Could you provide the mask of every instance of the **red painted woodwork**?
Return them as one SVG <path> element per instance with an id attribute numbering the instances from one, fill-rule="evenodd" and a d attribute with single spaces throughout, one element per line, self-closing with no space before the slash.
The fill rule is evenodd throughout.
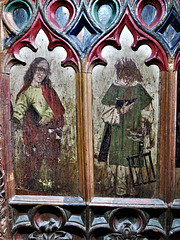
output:
<path id="1" fill-rule="evenodd" d="M 18 56 L 21 48 L 26 46 L 31 48 L 34 51 L 38 50 L 37 49 L 35 42 L 36 35 L 37 35 L 40 29 L 42 29 L 46 34 L 49 40 L 48 50 L 52 51 L 55 47 L 60 46 L 64 47 L 67 53 L 67 57 L 66 58 L 62 63 L 64 65 L 68 64 L 70 62 L 72 66 L 76 69 L 78 68 L 78 64 L 79 60 L 78 56 L 74 49 L 70 46 L 70 44 L 63 39 L 52 32 L 46 25 L 40 13 L 40 11 L 31 27 L 26 34 L 25 34 L 14 44 L 12 46 L 9 50 L 8 53 L 11 53 Z"/>
<path id="2" fill-rule="evenodd" d="M 134 42 L 131 47 L 135 52 L 141 45 L 146 44 L 152 49 L 152 53 L 150 57 L 149 58 L 145 60 L 146 65 L 149 66 L 153 64 L 154 64 L 158 65 L 161 71 L 164 71 L 168 69 L 168 64 L 167 57 L 164 50 L 158 42 L 140 29 L 138 27 L 134 22 L 130 14 L 129 8 L 127 7 L 123 16 L 120 21 L 114 29 L 97 43 L 92 50 L 88 57 L 88 61 L 92 64 L 100 63 L 102 64 L 106 64 L 106 60 L 102 57 L 101 52 L 103 48 L 107 45 L 111 45 L 120 50 L 121 46 L 121 45 L 119 41 L 119 38 L 124 26 L 126 25 L 131 32 L 134 38 Z"/>
<path id="3" fill-rule="evenodd" d="M 138 19 L 142 25 L 149 29 L 151 29 L 157 25 L 161 20 L 164 15 L 166 9 L 165 4 L 163 0 L 140 0 L 137 5 L 136 10 L 136 15 Z M 145 24 L 145 23 L 142 18 L 142 14 L 141 14 L 143 7 L 147 5 L 148 4 L 149 4 L 153 5 L 156 9 L 157 10 L 155 18 L 149 26 Z"/>
<path id="4" fill-rule="evenodd" d="M 179 66 L 180 66 L 180 52 L 179 50 L 175 58 L 174 69 L 176 71 L 177 71 Z"/>
<path id="5" fill-rule="evenodd" d="M 53 25 L 55 27 L 60 31 L 62 31 L 67 28 L 67 26 L 71 23 L 74 18 L 75 14 L 75 7 L 72 3 L 71 1 L 67 0 L 60 1 L 54 0 L 52 2 L 51 0 L 47 8 L 47 16 L 50 21 Z M 69 18 L 66 24 L 62 30 L 61 28 L 57 22 L 55 16 L 55 11 L 56 11 L 58 7 L 59 7 L 62 6 L 66 7 L 69 11 Z"/>

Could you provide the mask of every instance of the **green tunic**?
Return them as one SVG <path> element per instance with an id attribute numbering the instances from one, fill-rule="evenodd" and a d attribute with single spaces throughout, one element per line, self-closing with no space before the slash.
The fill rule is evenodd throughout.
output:
<path id="1" fill-rule="evenodd" d="M 133 108 L 126 113 L 125 114 L 121 114 L 120 119 L 120 125 L 111 125 L 111 131 L 109 130 L 110 126 L 107 122 L 105 125 L 104 134 L 104 138 L 110 139 L 109 148 L 109 164 L 128 166 L 127 157 L 130 156 L 137 155 L 139 152 L 139 141 L 132 136 L 134 132 L 137 137 L 141 123 L 141 111 L 151 103 L 152 99 L 145 89 L 139 84 L 131 87 L 123 86 L 112 84 L 106 93 L 102 100 L 102 104 L 111 106 L 116 104 L 117 98 L 121 100 L 129 100 L 136 99 L 134 103 Z M 106 135 L 111 134 L 111 137 Z M 105 139 L 102 140 L 105 141 Z"/>
<path id="2" fill-rule="evenodd" d="M 14 110 L 13 117 L 21 121 L 21 123 L 22 123 L 24 115 L 25 115 L 29 107 L 32 106 L 36 112 L 37 112 L 40 117 L 48 121 L 49 123 L 53 118 L 53 114 L 52 110 L 48 104 L 43 96 L 42 92 L 42 88 L 40 87 L 29 86 L 28 88 L 21 93 L 15 105 Z"/>

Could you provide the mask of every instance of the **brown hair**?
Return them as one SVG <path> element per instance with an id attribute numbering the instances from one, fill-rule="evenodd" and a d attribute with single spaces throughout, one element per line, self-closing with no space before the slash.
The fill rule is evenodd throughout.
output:
<path id="1" fill-rule="evenodd" d="M 117 78 L 118 80 L 123 79 L 123 78 L 128 80 L 129 82 L 133 83 L 135 81 L 141 82 L 143 81 L 142 76 L 139 70 L 136 65 L 132 59 L 123 58 L 120 60 L 114 65 L 117 71 Z"/>
<path id="2" fill-rule="evenodd" d="M 24 77 L 24 84 L 26 85 L 30 85 L 33 79 L 34 75 L 34 69 L 40 62 L 45 61 L 47 62 L 48 68 L 49 69 L 46 69 L 49 74 L 50 72 L 50 66 L 48 62 L 45 58 L 41 57 L 38 57 L 37 59 L 36 57 L 30 65 Z M 50 89 L 51 85 L 51 82 L 48 75 L 44 78 L 44 79 L 41 84 L 45 86 L 45 87 L 49 87 Z"/>

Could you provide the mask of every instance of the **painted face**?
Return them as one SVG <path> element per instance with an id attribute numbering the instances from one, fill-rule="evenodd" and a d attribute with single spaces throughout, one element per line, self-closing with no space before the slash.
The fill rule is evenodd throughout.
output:
<path id="1" fill-rule="evenodd" d="M 131 78 L 131 79 L 126 76 L 122 78 L 119 78 L 117 81 L 117 82 L 122 85 L 129 87 L 135 86 L 137 84 L 137 80 L 136 82 L 135 80 Z"/>
<path id="2" fill-rule="evenodd" d="M 47 75 L 48 73 L 48 63 L 44 60 L 42 61 L 34 67 L 34 73 L 33 82 L 38 84 L 42 84 L 41 83 Z"/>

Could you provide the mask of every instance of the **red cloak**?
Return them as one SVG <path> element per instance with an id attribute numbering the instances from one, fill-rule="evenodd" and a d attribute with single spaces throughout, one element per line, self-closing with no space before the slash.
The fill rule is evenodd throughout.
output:
<path id="1" fill-rule="evenodd" d="M 64 124 L 64 120 L 63 115 L 65 111 L 63 106 L 57 94 L 53 88 L 49 88 L 42 85 L 42 93 L 45 99 L 53 112 L 54 118 L 51 122 L 46 125 L 38 125 L 39 120 L 35 124 L 33 113 L 30 112 L 26 113 L 23 119 L 23 135 L 25 147 L 26 156 L 27 164 L 27 171 L 38 171 L 40 168 L 43 159 L 45 160 L 49 167 L 54 171 L 56 169 L 55 158 L 57 162 L 60 146 L 62 129 Z M 27 89 L 31 85 L 24 85 L 20 91 L 17 95 L 16 101 L 17 101 L 21 93 Z M 59 136 L 59 138 L 56 137 Z"/>

